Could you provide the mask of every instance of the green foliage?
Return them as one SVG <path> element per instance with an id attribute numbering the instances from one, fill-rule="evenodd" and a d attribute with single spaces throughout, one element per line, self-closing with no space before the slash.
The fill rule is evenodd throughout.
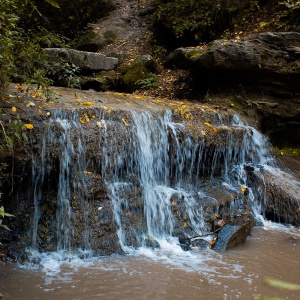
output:
<path id="1" fill-rule="evenodd" d="M 137 81 L 137 85 L 138 85 L 140 89 L 149 89 L 158 87 L 157 78 L 157 76 L 153 73 L 149 73 L 147 77 L 143 79 L 141 79 Z"/>
<path id="2" fill-rule="evenodd" d="M 52 84 L 55 79 L 62 77 L 69 87 L 78 87 L 79 83 L 77 75 L 78 69 L 74 66 L 62 61 L 63 62 L 57 64 L 47 61 L 47 57 L 43 53 L 43 47 L 64 47 L 68 39 L 61 35 L 53 33 L 42 27 L 37 25 L 32 29 L 27 29 L 24 23 L 25 13 L 32 6 L 33 2 L 25 0 L 0 0 L 1 9 L 0 14 L 0 99 L 3 94 L 3 92 L 8 82 L 12 82 L 35 84 L 39 86 L 47 87 Z M 28 21 L 33 21 L 31 13 L 28 12 Z M 46 0 L 41 2 L 48 5 Z M 54 0 L 50 2 L 54 5 Z M 39 12 L 37 8 L 33 10 Z M 53 7 L 57 11 L 58 9 Z M 32 22 L 34 25 L 36 22 Z"/>
<path id="3" fill-rule="evenodd" d="M 45 62 L 44 60 L 44 65 L 46 73 L 45 75 L 46 75 L 53 79 L 53 81 L 57 82 L 61 82 L 65 84 L 69 87 L 72 88 L 76 88 L 80 87 L 80 77 L 78 76 L 77 75 L 80 69 L 78 67 L 71 63 L 62 60 L 58 62 L 50 62 L 46 60 Z"/>
<path id="4" fill-rule="evenodd" d="M 211 1 L 209 0 L 173 0 L 169 1 L 157 0 L 158 9 L 156 15 L 156 26 L 157 30 L 170 33 L 174 38 L 194 44 L 203 41 L 209 41 L 217 36 L 227 28 L 231 26 L 232 17 L 244 6 L 243 2 L 235 0 L 230 1 L 222 0 Z"/>
<path id="5" fill-rule="evenodd" d="M 6 225 L 2 224 L 4 217 L 13 217 L 13 215 L 5 212 L 4 208 L 2 205 L 0 208 L 0 227 L 1 227 L 7 230 L 10 230 Z"/>
<path id="6" fill-rule="evenodd" d="M 21 26 L 26 30 L 32 29 L 36 30 L 43 27 L 52 32 L 59 33 L 69 37 L 74 38 L 87 24 L 102 18 L 113 8 L 112 1 L 108 0 L 74 0 L 70 1 L 62 0 L 29 0 L 16 0 L 19 4 L 19 10 Z"/>
<path id="7" fill-rule="evenodd" d="M 207 42 L 220 37 L 227 38 L 232 38 L 237 36 L 241 32 L 247 32 L 282 31 L 300 31 L 300 1 L 294 0 L 277 1 L 267 0 L 247 0 L 243 1 L 235 0 L 218 0 L 214 1 L 204 0 L 156 0 L 157 10 L 154 30 L 159 41 L 168 46 L 196 45 L 202 42 Z"/>

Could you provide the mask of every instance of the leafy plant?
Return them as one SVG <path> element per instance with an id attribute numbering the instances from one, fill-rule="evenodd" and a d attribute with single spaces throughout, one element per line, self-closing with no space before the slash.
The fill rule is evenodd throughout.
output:
<path id="1" fill-rule="evenodd" d="M 147 89 L 154 88 L 158 87 L 157 78 L 157 76 L 153 73 L 149 73 L 147 77 L 143 79 L 137 81 L 137 83 L 140 89 Z"/>
<path id="2" fill-rule="evenodd" d="M 1 161 L 6 155 L 11 155 L 12 159 L 12 166 L 10 176 L 12 183 L 12 188 L 13 190 L 14 172 L 14 162 L 15 150 L 16 144 L 25 141 L 29 141 L 26 132 L 26 128 L 18 115 L 15 119 L 9 119 L 8 124 L 5 129 L 3 122 L 0 120 L 0 140 L 2 141 L 0 145 L 0 187 L 2 186 L 2 182 L 5 176 L 4 177 L 3 171 L 6 169 L 7 165 L 6 163 Z"/>
<path id="3" fill-rule="evenodd" d="M 0 227 L 1 227 L 7 230 L 10 230 L 9 227 L 3 224 L 2 224 L 4 217 L 13 217 L 14 215 L 7 213 L 5 211 L 3 206 L 1 206 L 0 209 Z M 1 197 L 1 193 L 0 195 Z M 1 245 L 1 241 L 0 243 Z"/>

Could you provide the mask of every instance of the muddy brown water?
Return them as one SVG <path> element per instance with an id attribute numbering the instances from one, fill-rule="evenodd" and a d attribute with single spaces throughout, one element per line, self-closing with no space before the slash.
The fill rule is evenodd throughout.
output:
<path id="1" fill-rule="evenodd" d="M 71 263 L 62 263 L 57 270 L 55 259 L 48 261 L 48 268 L 33 270 L 27 267 L 21 268 L 13 264 L 1 265 L 0 278 L 0 290 L 4 295 L 4 299 L 40 299 L 54 299 L 59 300 L 76 299 L 80 300 L 87 299 L 201 299 L 254 299 L 255 294 L 277 297 L 284 299 L 300 299 L 300 292 L 282 290 L 266 286 L 263 282 L 267 277 L 300 284 L 300 230 L 282 232 L 274 229 L 254 228 L 252 236 L 244 244 L 226 252 L 216 253 L 211 250 L 174 253 L 156 253 L 150 250 L 143 253 L 126 256 L 117 256 L 95 259 L 86 263 L 79 260 Z"/>

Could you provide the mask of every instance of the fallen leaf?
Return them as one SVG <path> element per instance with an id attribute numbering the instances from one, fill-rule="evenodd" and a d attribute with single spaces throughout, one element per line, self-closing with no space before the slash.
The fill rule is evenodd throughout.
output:
<path id="1" fill-rule="evenodd" d="M 122 120 L 125 125 L 125 126 L 129 126 L 129 125 L 123 117 Z"/>
<path id="2" fill-rule="evenodd" d="M 102 122 L 99 121 L 96 123 L 98 127 L 102 127 Z"/>
<path id="3" fill-rule="evenodd" d="M 85 122 L 83 118 L 81 116 L 79 119 L 80 123 L 84 124 Z"/>
<path id="4" fill-rule="evenodd" d="M 25 127 L 30 130 L 34 128 L 34 125 L 32 124 L 24 124 Z"/>
<path id="5" fill-rule="evenodd" d="M 300 207 L 295 210 L 297 211 L 295 212 L 300 213 Z"/>
<path id="6" fill-rule="evenodd" d="M 50 114 L 52 113 L 48 111 L 46 114 L 48 116 L 52 115 Z"/>
<path id="7" fill-rule="evenodd" d="M 295 291 L 296 291 L 300 290 L 300 286 L 299 284 L 295 284 L 279 280 L 272 279 L 268 278 L 267 277 L 264 281 L 264 283 L 272 287 L 274 287 L 284 289 Z"/>
<path id="8" fill-rule="evenodd" d="M 186 228 L 187 226 L 187 222 L 184 222 L 183 227 Z"/>
<path id="9" fill-rule="evenodd" d="M 35 105 L 35 103 L 31 102 L 30 102 L 25 106 L 28 107 L 34 107 Z"/>
<path id="10" fill-rule="evenodd" d="M 244 194 L 247 190 L 247 188 L 243 187 L 241 187 L 242 194 L 243 192 Z"/>
<path id="11" fill-rule="evenodd" d="M 87 113 L 85 111 L 84 116 L 86 120 L 86 121 L 90 121 L 90 119 Z"/>
<path id="12" fill-rule="evenodd" d="M 12 109 L 11 107 L 12 112 L 16 112 L 17 110 L 17 108 L 13 106 Z"/>
<path id="13" fill-rule="evenodd" d="M 86 102 L 81 103 L 85 106 L 90 106 L 94 104 L 93 102 L 88 101 Z"/>
<path id="14" fill-rule="evenodd" d="M 204 125 L 207 126 L 211 127 L 212 125 L 210 123 L 206 122 L 205 121 Z"/>
<path id="15" fill-rule="evenodd" d="M 205 130 L 202 130 L 201 133 L 203 136 L 207 133 L 206 132 Z"/>
<path id="16" fill-rule="evenodd" d="M 210 249 L 213 249 L 215 245 L 216 241 L 216 238 L 215 240 L 214 238 L 209 246 Z"/>
<path id="17" fill-rule="evenodd" d="M 182 108 L 180 108 L 179 111 L 180 115 L 184 115 L 185 114 L 185 110 Z"/>
<path id="18" fill-rule="evenodd" d="M 111 114 L 112 111 L 109 109 L 107 111 L 108 114 Z"/>
<path id="19" fill-rule="evenodd" d="M 89 171 L 83 171 L 84 174 L 89 175 L 93 175 L 93 173 Z"/>

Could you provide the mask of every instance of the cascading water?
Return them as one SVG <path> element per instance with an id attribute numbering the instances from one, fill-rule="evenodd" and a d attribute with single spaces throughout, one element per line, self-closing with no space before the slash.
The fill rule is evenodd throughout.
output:
<path id="1" fill-rule="evenodd" d="M 60 110 L 52 113 L 43 133 L 41 152 L 33 157 L 34 199 L 35 210 L 34 214 L 32 247 L 36 248 L 39 243 L 39 225 L 44 217 L 41 213 L 43 193 L 51 176 L 58 177 L 52 187 L 57 189 L 56 202 L 56 217 L 51 228 L 56 228 L 56 244 L 58 250 L 69 250 L 73 247 L 86 249 L 100 247 L 92 245 L 101 243 L 106 247 L 108 242 L 105 233 L 112 232 L 109 239 L 113 239 L 113 230 L 108 225 L 114 223 L 115 231 L 122 249 L 127 252 L 133 247 L 156 247 L 166 241 L 170 241 L 184 233 L 189 236 L 210 231 L 209 219 L 224 206 L 217 198 L 216 192 L 223 198 L 227 195 L 230 199 L 228 206 L 229 216 L 250 209 L 258 217 L 265 212 L 265 192 L 263 183 L 252 190 L 249 184 L 248 168 L 257 173 L 262 182 L 263 178 L 259 171 L 266 164 L 273 165 L 266 139 L 253 128 L 242 124 L 237 116 L 225 121 L 216 112 L 210 130 L 218 134 L 222 142 L 207 143 L 206 131 L 202 130 L 200 134 L 190 134 L 185 124 L 175 121 L 171 111 L 153 113 L 132 111 L 128 117 L 128 124 L 102 110 L 94 111 L 95 124 L 92 128 L 81 122 L 79 113 L 66 113 Z M 247 195 L 251 207 L 245 207 L 243 189 L 248 190 Z M 102 192 L 102 198 L 96 194 Z"/>

